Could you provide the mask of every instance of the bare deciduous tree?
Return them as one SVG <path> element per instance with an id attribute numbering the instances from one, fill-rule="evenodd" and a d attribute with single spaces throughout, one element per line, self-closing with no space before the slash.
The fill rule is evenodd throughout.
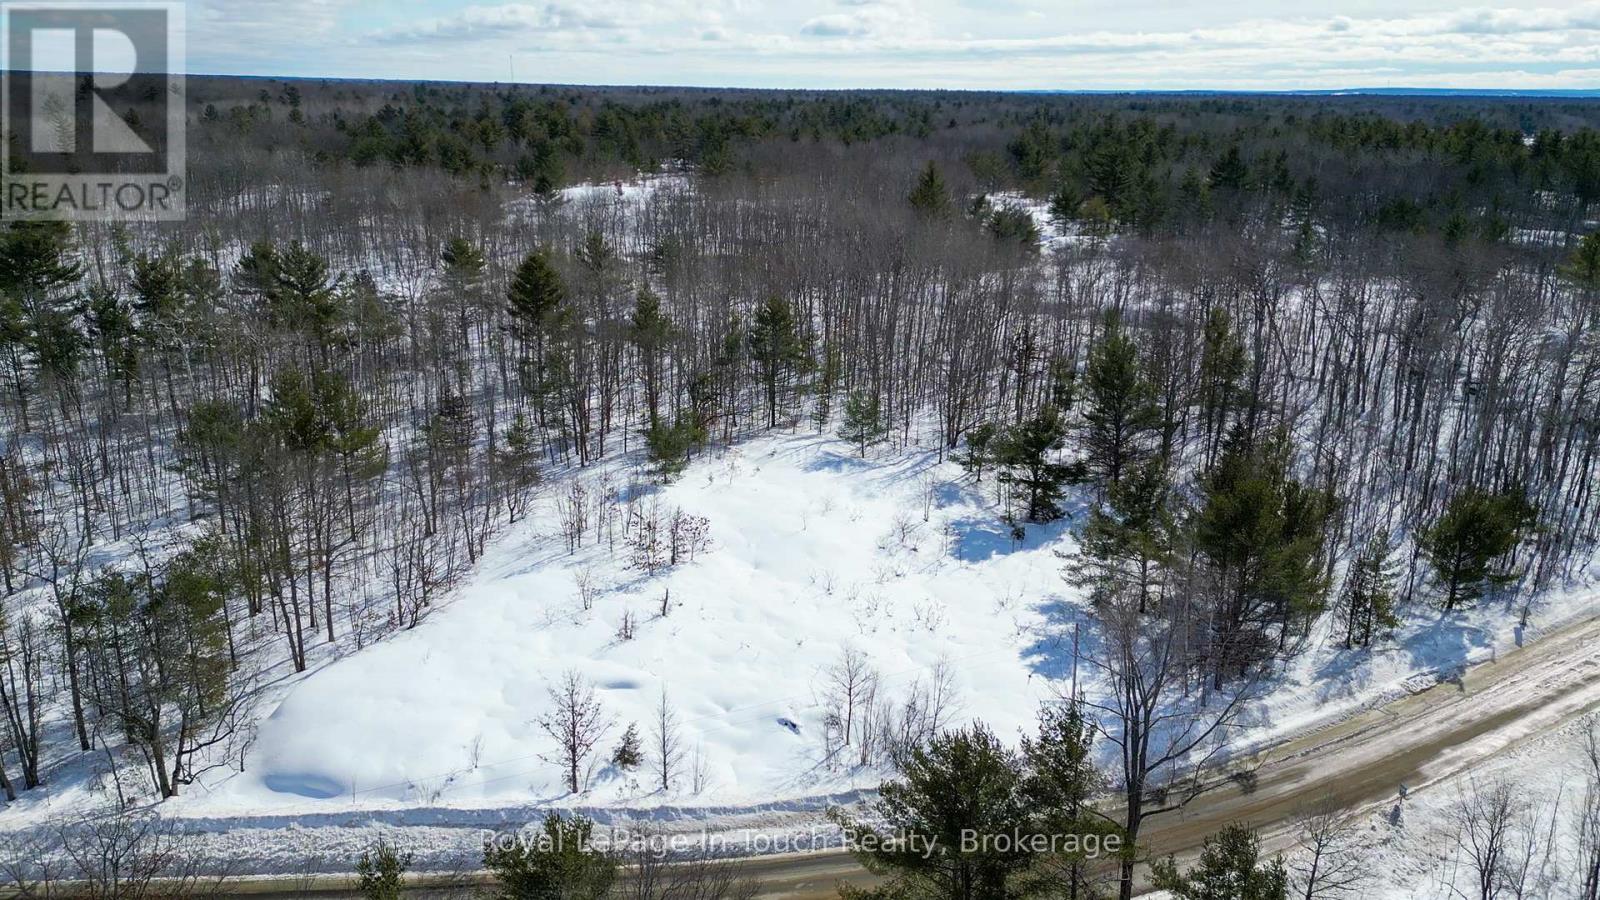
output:
<path id="1" fill-rule="evenodd" d="M 1508 894 L 1515 880 L 1515 855 L 1517 836 L 1526 809 L 1511 783 L 1502 780 L 1485 784 L 1474 780 L 1469 782 L 1451 812 L 1456 848 L 1473 877 L 1472 893 L 1465 896 L 1481 900 L 1495 900 Z"/>
<path id="2" fill-rule="evenodd" d="M 847 647 L 837 661 L 825 672 L 822 690 L 832 749 L 851 746 L 855 739 L 859 719 L 868 713 L 877 694 L 879 677 L 865 654 L 853 647 Z"/>
<path id="3" fill-rule="evenodd" d="M 1348 897 L 1360 897 L 1371 878 L 1371 873 L 1357 843 L 1358 833 L 1356 820 L 1345 812 L 1333 797 L 1329 797 L 1308 808 L 1297 818 L 1296 833 L 1299 853 L 1290 860 L 1289 869 L 1294 896 L 1303 900 L 1337 900 Z"/>
<path id="4" fill-rule="evenodd" d="M 1184 807 L 1205 789 L 1200 773 L 1222 750 L 1226 734 L 1239 724 L 1239 716 L 1258 683 L 1251 677 L 1231 685 L 1229 691 L 1206 697 L 1195 687 L 1196 661 L 1190 654 L 1195 615 L 1179 592 L 1167 600 L 1159 615 L 1140 614 L 1137 596 L 1120 596 L 1102 605 L 1102 650 L 1084 660 L 1103 675 L 1104 689 L 1100 696 L 1087 699 L 1085 705 L 1099 712 L 1098 729 L 1118 751 L 1121 797 L 1124 807 L 1123 826 L 1129 845 L 1135 847 L 1146 819 Z M 1132 898 L 1135 860 L 1131 854 L 1122 860 L 1119 892 L 1122 900 Z"/>
<path id="5" fill-rule="evenodd" d="M 1600 723 L 1594 723 L 1584 735 L 1582 799 L 1577 810 L 1578 856 L 1576 863 L 1577 876 L 1575 880 L 1580 900 L 1600 900 Z"/>
<path id="6" fill-rule="evenodd" d="M 601 707 L 592 685 L 576 671 L 568 671 L 559 684 L 548 691 L 554 707 L 552 711 L 538 720 L 539 726 L 558 743 L 557 759 L 563 767 L 567 789 L 576 794 L 584 788 L 586 763 L 610 729 L 612 723 Z"/>
<path id="7" fill-rule="evenodd" d="M 652 764 L 660 791 L 669 792 L 678 776 L 684 753 L 678 717 L 669 702 L 667 691 L 663 686 L 657 707 L 652 733 Z"/>

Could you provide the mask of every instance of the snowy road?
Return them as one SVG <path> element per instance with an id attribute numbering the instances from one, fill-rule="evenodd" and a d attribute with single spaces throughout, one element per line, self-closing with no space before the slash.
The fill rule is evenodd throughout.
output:
<path id="1" fill-rule="evenodd" d="M 1600 707 L 1600 616 L 1578 621 L 1528 646 L 1467 670 L 1464 675 L 1334 725 L 1301 736 L 1258 754 L 1252 761 L 1252 777 L 1227 779 L 1185 809 L 1148 822 L 1145 843 L 1158 854 L 1183 854 L 1196 848 L 1203 838 L 1231 822 L 1246 821 L 1261 829 L 1268 850 L 1286 850 L 1292 847 L 1294 818 L 1308 805 L 1330 798 L 1350 812 L 1386 807 L 1398 802 L 1400 784 L 1413 796 L 1504 751 Z M 763 881 L 765 897 L 818 898 L 835 895 L 834 886 L 841 879 L 860 883 L 870 878 L 844 855 L 836 851 L 752 859 L 751 875 Z M 319 896 L 345 895 L 343 877 L 321 880 Z M 274 896 L 267 883 L 240 890 L 239 896 Z M 797 827 L 806 813 L 796 812 L 794 822 L 772 821 L 775 827 Z"/>
<path id="2" fill-rule="evenodd" d="M 1304 807 L 1330 798 L 1346 811 L 1370 810 L 1398 803 L 1401 784 L 1412 797 L 1526 740 L 1548 732 L 1600 706 L 1600 618 L 1589 617 L 1522 648 L 1467 670 L 1463 676 L 1272 748 L 1258 756 L 1253 778 L 1230 782 L 1198 800 L 1187 809 L 1153 821 L 1146 834 L 1158 852 L 1178 852 L 1197 847 L 1202 838 L 1231 822 L 1246 821 L 1262 829 L 1266 848 L 1285 851 L 1293 845 L 1293 821 Z"/>

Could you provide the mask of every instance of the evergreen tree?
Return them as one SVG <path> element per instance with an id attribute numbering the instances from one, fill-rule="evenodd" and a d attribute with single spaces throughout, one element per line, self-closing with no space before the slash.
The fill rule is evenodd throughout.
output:
<path id="1" fill-rule="evenodd" d="M 1581 287 L 1593 290 L 1600 290 L 1600 230 L 1584 236 L 1561 269 L 1561 274 Z"/>
<path id="2" fill-rule="evenodd" d="M 1291 633 L 1308 624 L 1322 609 L 1327 586 L 1322 575 L 1327 530 L 1334 510 L 1332 496 L 1303 486 L 1290 476 L 1292 445 L 1287 433 L 1281 429 L 1258 441 L 1251 441 L 1244 429 L 1236 428 L 1225 444 L 1222 455 L 1201 484 L 1202 501 L 1193 524 L 1193 544 L 1214 578 L 1213 650 L 1211 654 L 1219 687 L 1227 672 L 1242 674 L 1271 654 L 1285 649 Z"/>
<path id="3" fill-rule="evenodd" d="M 1009 429 L 996 447 L 995 460 L 1000 471 L 999 481 L 1011 489 L 1018 500 L 1023 520 L 1035 523 L 1047 523 L 1060 519 L 1065 513 L 1059 505 L 1067 484 L 1082 478 L 1081 466 L 1056 462 L 1056 454 L 1064 445 L 1068 430 L 1063 417 L 1055 407 L 1047 406 L 1036 416 Z"/>
<path id="4" fill-rule="evenodd" d="M 71 335 L 74 312 L 69 290 L 81 276 L 81 266 L 73 260 L 72 228 L 67 222 L 13 222 L 0 231 L 0 351 L 7 355 L 22 431 L 31 431 L 29 404 L 32 394 L 27 368 L 28 355 L 34 355 L 41 374 L 76 371 L 76 342 Z"/>
<path id="5" fill-rule="evenodd" d="M 134 295 L 132 310 L 144 343 L 149 346 L 164 348 L 174 337 L 173 332 L 180 323 L 184 281 L 179 259 L 176 255 L 162 254 L 154 255 L 142 254 L 133 260 L 131 284 Z"/>
<path id="6" fill-rule="evenodd" d="M 997 440 L 1000 434 L 999 427 L 992 423 L 982 423 L 971 428 L 966 435 L 964 452 L 956 454 L 955 460 L 966 472 L 981 483 L 983 470 L 993 464 Z"/>
<path id="7" fill-rule="evenodd" d="M 662 308 L 660 297 L 646 287 L 641 287 L 637 292 L 634 310 L 631 317 L 628 336 L 639 352 L 649 425 L 653 429 L 659 422 L 663 384 L 662 355 L 675 333 L 672 321 Z"/>
<path id="8" fill-rule="evenodd" d="M 812 409 L 811 420 L 820 433 L 832 419 L 834 394 L 837 385 L 843 376 L 842 356 L 836 345 L 828 344 L 823 349 L 814 388 L 817 399 Z"/>
<path id="9" fill-rule="evenodd" d="M 599 900 L 609 894 L 616 879 L 618 864 L 614 856 L 592 845 L 593 822 L 581 816 L 565 819 L 552 811 L 544 820 L 541 834 L 526 839 L 520 835 L 510 835 L 490 842 L 485 851 L 485 867 L 495 875 L 495 885 L 486 895 L 497 900 Z"/>
<path id="10" fill-rule="evenodd" d="M 707 438 L 704 428 L 689 418 L 681 418 L 669 425 L 661 421 L 646 430 L 645 437 L 648 454 L 659 478 L 663 481 L 671 481 L 681 474 L 694 450 L 704 444 Z"/>
<path id="11" fill-rule="evenodd" d="M 838 434 L 840 438 L 857 445 L 860 456 L 864 458 L 868 447 L 883 441 L 888 430 L 882 419 L 880 405 L 876 396 L 860 391 L 850 393 L 845 403 L 843 423 Z"/>
<path id="12" fill-rule="evenodd" d="M 1155 862 L 1153 866 L 1153 883 L 1157 889 L 1169 892 L 1177 900 L 1288 900 L 1288 877 L 1281 858 L 1261 864 L 1259 836 L 1244 824 L 1234 824 L 1206 840 L 1196 867 L 1180 875 L 1172 858 Z"/>
<path id="13" fill-rule="evenodd" d="M 1486 590 L 1513 582 L 1516 576 L 1494 564 L 1517 547 L 1527 532 L 1535 526 L 1538 512 L 1521 490 L 1514 489 L 1493 493 L 1470 487 L 1451 498 L 1439 520 L 1422 531 L 1418 539 L 1419 548 L 1430 563 L 1445 593 L 1441 605 L 1446 612 L 1482 597 Z"/>
<path id="14" fill-rule="evenodd" d="M 1086 714 L 1083 703 L 1075 699 L 1041 708 L 1037 738 L 1024 737 L 1021 751 L 1026 772 L 1025 793 L 1037 832 L 1052 835 L 1107 836 L 1118 832 L 1113 824 L 1092 805 L 1105 782 L 1095 765 L 1093 749 L 1095 726 Z M 1048 895 L 1074 900 L 1093 897 L 1091 859 L 1081 852 L 1065 852 L 1035 865 L 1037 877 L 1052 884 L 1041 886 Z"/>
<path id="15" fill-rule="evenodd" d="M 82 594 L 73 613 L 80 648 L 94 661 L 89 665 L 116 685 L 116 690 L 100 692 L 95 701 L 146 761 L 153 789 L 163 798 L 173 797 L 195 778 L 194 756 L 204 747 L 220 743 L 237 709 L 239 695 L 230 689 L 231 660 L 228 650 L 225 598 L 227 589 L 218 542 L 206 538 L 174 556 L 160 571 L 129 574 L 114 572 L 99 576 Z"/>
<path id="16" fill-rule="evenodd" d="M 642 742 L 636 724 L 630 723 L 626 728 L 617 746 L 614 750 L 611 761 L 614 766 L 625 771 L 630 771 L 639 767 L 643 762 Z"/>
<path id="17" fill-rule="evenodd" d="M 1071 184 L 1063 181 L 1051 194 L 1048 201 L 1050 221 L 1059 229 L 1065 229 L 1078 219 L 1084 200 Z"/>
<path id="18" fill-rule="evenodd" d="M 1091 352 L 1083 382 L 1083 391 L 1087 404 L 1082 440 L 1087 453 L 1086 466 L 1105 490 L 1115 486 L 1129 467 L 1148 459 L 1153 450 L 1151 438 L 1161 425 L 1162 417 L 1156 402 L 1156 390 L 1140 371 L 1137 348 L 1121 326 L 1119 315 L 1114 311 L 1108 314 L 1102 337 Z"/>
<path id="19" fill-rule="evenodd" d="M 1078 550 L 1069 562 L 1072 581 L 1089 589 L 1096 603 L 1110 602 L 1123 592 L 1134 590 L 1139 611 L 1143 614 L 1160 594 L 1165 573 L 1169 570 L 1176 540 L 1176 525 L 1171 498 L 1171 487 L 1165 459 L 1157 458 L 1137 464 L 1108 492 L 1104 501 L 1095 505 L 1080 535 Z"/>
<path id="20" fill-rule="evenodd" d="M 452 278 L 464 281 L 473 281 L 481 275 L 485 265 L 485 259 L 481 251 L 465 238 L 458 236 L 450 239 L 441 252 L 441 261 Z"/>
<path id="21" fill-rule="evenodd" d="M 443 284 L 456 310 L 458 338 L 464 346 L 469 339 L 468 329 L 473 316 L 488 314 L 484 285 L 487 263 L 482 251 L 465 238 L 457 236 L 450 239 L 441 251 L 440 260 L 444 267 Z"/>
<path id="22" fill-rule="evenodd" d="M 1210 185 L 1215 189 L 1232 190 L 1236 191 L 1244 188 L 1249 178 L 1249 169 L 1243 159 L 1238 145 L 1231 145 L 1210 169 Z"/>
<path id="23" fill-rule="evenodd" d="M 1025 870 L 1031 859 L 1026 847 L 993 843 L 964 852 L 964 837 L 1026 834 L 1031 824 L 1022 762 L 980 723 L 969 728 L 940 734 L 909 750 L 900 761 L 901 777 L 881 785 L 875 811 L 893 841 L 861 845 L 855 856 L 868 870 L 890 878 L 886 896 L 940 900 L 1005 900 L 1012 877 Z M 858 830 L 866 827 L 839 816 L 846 829 Z"/>
<path id="24" fill-rule="evenodd" d="M 1003 244 L 1012 244 L 1028 251 L 1037 251 L 1041 235 L 1031 212 L 1026 208 L 1014 203 L 1004 203 L 993 208 L 987 215 L 986 226 L 991 235 Z"/>
<path id="25" fill-rule="evenodd" d="M 929 161 L 921 172 L 909 197 L 910 204 L 920 215 L 933 219 L 945 218 L 950 213 L 950 201 L 949 194 L 941 174 L 933 162 Z"/>
<path id="26" fill-rule="evenodd" d="M 287 249 L 276 255 L 272 281 L 267 296 L 270 319 L 283 328 L 300 331 L 311 339 L 324 359 L 345 319 L 345 308 L 338 290 L 341 278 L 331 277 L 327 261 L 298 242 L 292 242 Z"/>
<path id="27" fill-rule="evenodd" d="M 509 314 L 514 334 L 525 343 L 542 340 L 551 329 L 553 317 L 566 298 L 565 281 L 552 263 L 546 251 L 541 248 L 531 251 L 515 271 L 507 293 Z"/>
<path id="28" fill-rule="evenodd" d="M 68 396 L 77 389 L 76 378 L 86 344 L 85 338 L 77 325 L 77 311 L 49 306 L 42 306 L 36 310 L 31 327 L 32 335 L 28 345 L 33 354 L 40 381 L 55 387 Z"/>
<path id="29" fill-rule="evenodd" d="M 759 368 L 759 374 L 766 393 L 768 412 L 768 428 L 776 428 L 781 389 L 792 375 L 802 369 L 806 358 L 803 344 L 792 305 L 780 297 L 772 296 L 758 307 L 752 321 L 749 336 L 750 355 Z"/>
<path id="30" fill-rule="evenodd" d="M 1038 182 L 1050 175 L 1059 154 L 1058 142 L 1043 122 L 1036 120 L 1029 123 L 1008 146 L 1019 176 L 1026 182 Z"/>
<path id="31" fill-rule="evenodd" d="M 1247 363 L 1245 350 L 1233 328 L 1231 317 L 1223 307 L 1212 307 L 1205 321 L 1197 389 L 1199 396 L 1205 446 L 1205 464 L 1210 465 L 1214 458 L 1214 454 L 1229 426 L 1229 418 L 1238 400 L 1238 382 L 1243 376 Z"/>
<path id="32" fill-rule="evenodd" d="M 503 439 L 496 448 L 493 461 L 506 493 L 509 520 L 513 523 L 517 522 L 524 508 L 522 493 L 540 483 L 541 475 L 538 465 L 538 449 L 533 428 L 524 414 L 518 413 L 503 435 Z"/>
<path id="33" fill-rule="evenodd" d="M 70 223 L 56 221 L 20 221 L 10 223 L 0 234 L 0 293 L 31 303 L 47 301 L 77 281 L 82 273 L 82 266 L 73 259 L 73 232 Z"/>
<path id="34" fill-rule="evenodd" d="M 380 836 L 371 848 L 363 852 L 357 864 L 357 890 L 365 900 L 401 900 L 405 889 L 404 876 L 412 861 L 412 854 L 400 851 Z"/>
<path id="35" fill-rule="evenodd" d="M 1391 630 L 1400 623 L 1395 610 L 1395 571 L 1390 558 L 1391 552 L 1388 532 L 1380 532 L 1372 537 L 1361 553 L 1351 565 L 1341 594 L 1340 605 L 1343 613 L 1346 649 L 1354 646 L 1369 647 L 1376 633 Z"/>

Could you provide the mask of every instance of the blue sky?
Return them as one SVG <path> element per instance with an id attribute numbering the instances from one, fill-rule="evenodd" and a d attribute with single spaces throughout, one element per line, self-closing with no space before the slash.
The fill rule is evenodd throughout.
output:
<path id="1" fill-rule="evenodd" d="M 1206 4 L 1119 0 L 563 0 L 500 3 L 448 0 L 189 0 L 189 70 L 203 73 L 445 79 L 610 84 L 728 85 L 758 87 L 933 87 L 983 89 L 1321 89 L 1384 86 L 1536 89 L 1600 87 L 1600 0 L 1556 0 L 1476 6 L 1418 0 L 1301 0 L 1239 0 Z"/>

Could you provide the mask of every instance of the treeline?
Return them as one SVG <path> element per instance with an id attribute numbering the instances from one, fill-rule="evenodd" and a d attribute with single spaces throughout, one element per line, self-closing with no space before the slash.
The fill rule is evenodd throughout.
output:
<path id="1" fill-rule="evenodd" d="M 1272 193 L 1304 229 L 1317 217 L 1359 218 L 1389 230 L 1501 236 L 1539 203 L 1568 197 L 1586 205 L 1600 195 L 1600 144 L 1593 104 L 1540 100 L 1485 102 L 1358 97 L 1217 99 L 895 92 L 718 92 L 681 89 L 588 89 L 514 86 L 204 79 L 192 79 L 192 140 L 199 142 L 200 191 L 208 190 L 213 166 L 246 153 L 303 156 L 324 169 L 372 167 L 437 170 L 485 189 L 509 179 L 544 196 L 571 181 L 619 176 L 672 164 L 692 166 L 703 175 L 779 173 L 755 151 L 785 146 L 925 144 L 960 171 L 964 189 L 1026 188 L 1051 195 L 1060 213 L 1163 234 L 1184 230 L 1196 219 L 1229 212 L 1239 191 Z"/>

